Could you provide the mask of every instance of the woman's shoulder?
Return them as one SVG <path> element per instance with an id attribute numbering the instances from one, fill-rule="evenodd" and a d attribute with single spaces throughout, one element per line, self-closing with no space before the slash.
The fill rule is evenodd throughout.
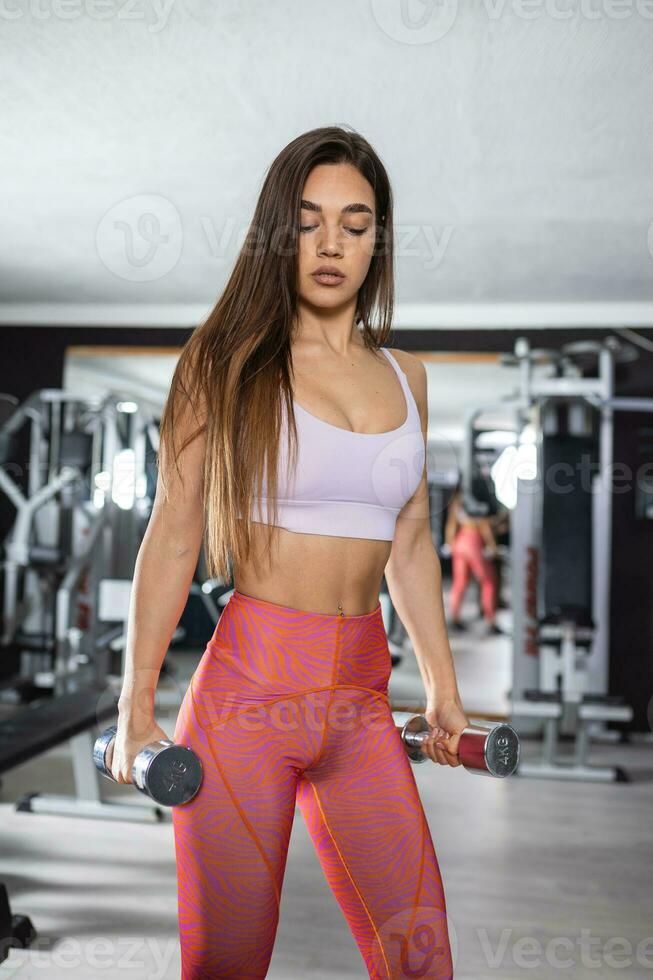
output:
<path id="1" fill-rule="evenodd" d="M 418 356 L 410 352 L 395 348 L 386 348 L 394 357 L 401 368 L 410 378 L 411 374 L 416 378 L 422 375 L 426 376 L 426 371 L 424 363 Z"/>
<path id="2" fill-rule="evenodd" d="M 424 363 L 418 356 L 409 352 L 395 348 L 387 348 L 405 375 L 410 388 L 421 415 L 425 417 L 427 413 L 427 375 Z"/>

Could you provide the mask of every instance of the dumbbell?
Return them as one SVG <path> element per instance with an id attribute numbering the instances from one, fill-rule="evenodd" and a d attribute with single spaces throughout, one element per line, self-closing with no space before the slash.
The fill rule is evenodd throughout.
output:
<path id="1" fill-rule="evenodd" d="M 517 769 L 520 753 L 520 744 L 518 735 L 513 727 L 505 723 L 500 723 L 493 726 L 470 725 L 464 729 L 459 740 L 458 755 L 463 767 L 472 773 L 500 777 L 512 775 Z M 408 756 L 412 762 L 419 763 L 426 761 L 429 757 L 422 750 L 421 745 L 429 737 L 430 727 L 424 715 L 414 715 L 409 712 L 394 711 L 393 718 L 397 729 L 400 733 Z"/>
<path id="2" fill-rule="evenodd" d="M 196 794 L 201 786 L 203 773 L 201 761 L 191 749 L 177 744 L 167 739 L 160 739 L 152 742 L 143 747 L 136 756 L 132 768 L 132 779 L 135 786 L 142 792 L 156 802 L 165 806 L 177 806 L 190 801 Z M 107 763 L 108 748 L 113 742 L 117 733 L 117 726 L 112 726 L 104 731 L 94 742 L 93 759 L 98 770 L 108 778 L 114 779 Z"/>

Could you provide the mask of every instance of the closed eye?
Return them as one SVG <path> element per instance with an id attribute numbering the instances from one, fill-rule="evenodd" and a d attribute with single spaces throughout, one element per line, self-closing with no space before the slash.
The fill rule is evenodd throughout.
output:
<path id="1" fill-rule="evenodd" d="M 369 229 L 365 228 L 361 229 L 346 227 L 344 230 L 356 236 L 359 236 L 365 233 Z M 308 226 L 300 225 L 300 232 L 307 232 L 313 230 L 319 226 L 314 225 Z"/>

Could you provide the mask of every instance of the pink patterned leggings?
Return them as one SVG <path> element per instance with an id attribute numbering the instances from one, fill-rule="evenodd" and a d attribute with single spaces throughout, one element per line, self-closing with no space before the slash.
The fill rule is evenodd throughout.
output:
<path id="1" fill-rule="evenodd" d="M 453 619 L 458 619 L 463 598 L 472 574 L 479 581 L 481 589 L 481 603 L 486 620 L 492 620 L 496 614 L 497 594 L 496 572 L 492 562 L 483 556 L 483 539 L 479 530 L 471 525 L 463 525 L 457 532 L 452 549 L 452 560 L 453 582 L 449 597 L 449 606 L 450 614 Z"/>
<path id="2" fill-rule="evenodd" d="M 174 741 L 190 746 L 201 758 L 205 777 L 196 798 L 173 810 L 183 980 L 226 978 L 257 980 L 266 976 L 276 934 L 288 847 L 296 805 L 302 813 L 325 875 L 361 953 L 370 978 L 381 980 L 416 977 L 422 980 L 449 980 L 453 975 L 444 893 L 438 862 L 410 763 L 393 720 L 387 692 L 391 663 L 380 603 L 373 612 L 357 616 L 314 614 L 233 591 L 188 687 L 175 725 Z"/>

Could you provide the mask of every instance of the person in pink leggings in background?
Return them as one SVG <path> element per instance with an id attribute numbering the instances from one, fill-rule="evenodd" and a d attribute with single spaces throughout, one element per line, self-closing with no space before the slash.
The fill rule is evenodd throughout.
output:
<path id="1" fill-rule="evenodd" d="M 496 553 L 496 543 L 489 518 L 471 516 L 463 507 L 461 487 L 459 483 L 450 501 L 445 531 L 445 543 L 451 549 L 453 582 L 449 597 L 449 608 L 452 628 L 463 629 L 464 625 L 460 619 L 460 607 L 472 574 L 479 583 L 483 613 L 490 633 L 498 634 L 502 632 L 496 624 L 497 590 L 496 571 L 491 559 Z M 489 558 L 484 553 L 485 547 L 490 552 Z"/>

